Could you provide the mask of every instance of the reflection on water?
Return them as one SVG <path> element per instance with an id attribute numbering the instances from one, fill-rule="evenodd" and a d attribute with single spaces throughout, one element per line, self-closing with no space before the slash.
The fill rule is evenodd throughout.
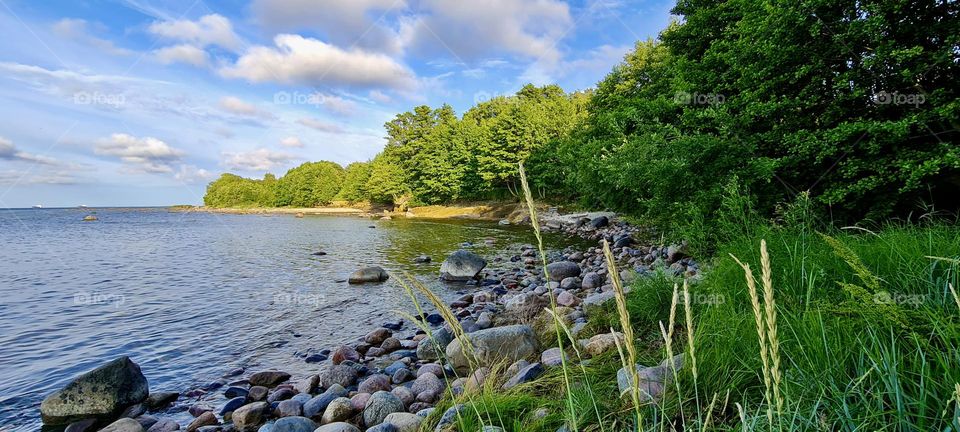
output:
<path id="1" fill-rule="evenodd" d="M 128 355 L 140 364 L 153 390 L 181 390 L 212 381 L 235 367 L 279 367 L 298 376 L 320 368 L 302 361 L 304 355 L 359 336 L 385 321 L 397 319 L 396 309 L 409 310 L 402 288 L 392 280 L 384 284 L 351 286 L 342 281 L 358 266 L 379 265 L 392 272 L 407 271 L 451 299 L 463 286 L 441 284 L 436 277 L 441 260 L 465 242 L 473 243 L 472 250 L 489 258 L 501 249 L 535 241 L 529 230 L 483 222 L 400 219 L 384 221 L 338 216 L 305 217 L 173 213 L 160 209 L 97 210 L 98 222 L 80 222 L 86 212 L 70 209 L 0 210 L 0 424 L 0 429 L 37 430 L 39 401 L 73 377 L 119 355 Z M 413 264 L 413 258 L 426 253 L 435 259 L 431 264 Z M 562 246 L 560 239 L 547 237 L 551 246 Z M 328 255 L 311 255 L 322 250 Z"/>

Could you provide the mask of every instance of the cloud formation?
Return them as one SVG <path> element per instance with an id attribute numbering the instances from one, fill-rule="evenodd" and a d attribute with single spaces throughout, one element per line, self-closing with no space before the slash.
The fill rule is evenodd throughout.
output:
<path id="1" fill-rule="evenodd" d="M 96 144 L 94 149 L 96 154 L 118 158 L 130 168 L 132 172 L 161 173 L 168 173 L 173 171 L 172 165 L 184 156 L 184 152 L 170 146 L 161 140 L 151 137 L 140 138 L 121 133 L 114 133 L 109 138 L 101 140 Z"/>
<path id="2" fill-rule="evenodd" d="M 227 18 L 217 14 L 212 14 L 201 17 L 198 21 L 185 20 L 163 21 L 152 23 L 147 30 L 153 34 L 165 39 L 186 42 L 199 47 L 205 47 L 213 45 L 232 51 L 238 51 L 243 44 L 238 35 L 234 32 L 231 22 Z"/>
<path id="3" fill-rule="evenodd" d="M 294 136 L 290 136 L 285 138 L 280 141 L 280 145 L 283 147 L 292 148 L 301 148 L 305 146 L 298 137 Z"/>
<path id="4" fill-rule="evenodd" d="M 344 131 L 341 127 L 333 123 L 328 122 L 320 119 L 312 118 L 303 118 L 296 121 L 300 124 L 307 127 L 323 132 L 332 133 L 343 133 Z"/>
<path id="5" fill-rule="evenodd" d="M 229 153 L 224 153 L 223 164 L 226 168 L 247 171 L 258 171 L 262 172 L 271 170 L 287 163 L 294 159 L 292 155 L 263 148 L 261 148 L 247 152 Z"/>
<path id="6" fill-rule="evenodd" d="M 276 117 L 269 112 L 263 110 L 252 104 L 233 96 L 226 96 L 221 99 L 218 105 L 221 110 L 237 115 L 268 120 L 273 119 Z"/>
<path id="7" fill-rule="evenodd" d="M 569 6 L 558 0 L 486 0 L 464 1 L 424 0 L 420 4 L 422 14 L 402 24 L 400 34 L 404 44 L 416 53 L 425 56 L 438 55 L 451 56 L 458 61 L 472 61 L 503 52 L 518 55 L 525 58 L 551 62 L 559 61 L 563 55 L 557 47 L 559 41 L 573 29 L 573 22 Z"/>
<path id="8" fill-rule="evenodd" d="M 279 34 L 274 39 L 275 47 L 255 46 L 250 48 L 232 65 L 221 68 L 220 73 L 223 77 L 244 79 L 250 82 L 259 83 L 267 82 L 316 86 L 343 86 L 365 88 L 383 87 L 401 89 L 411 89 L 415 84 L 414 73 L 387 55 L 367 52 L 357 49 L 345 50 L 319 40 L 292 34 Z"/>
<path id="9" fill-rule="evenodd" d="M 69 39 L 93 46 L 110 55 L 123 56 L 128 56 L 134 54 L 134 51 L 117 46 L 111 41 L 94 36 L 91 32 L 87 21 L 82 19 L 68 18 L 63 18 L 55 23 L 52 27 L 53 33 L 65 39 Z M 103 26 L 98 24 L 96 27 L 100 28 Z"/>
<path id="10" fill-rule="evenodd" d="M 163 64 L 183 63 L 199 67 L 206 67 L 209 62 L 209 56 L 207 52 L 200 48 L 189 44 L 179 44 L 155 50 L 153 54 L 155 59 Z"/>
<path id="11" fill-rule="evenodd" d="M 33 154 L 22 151 L 17 148 L 12 141 L 3 137 L 0 137 L 0 160 L 17 161 L 48 165 L 55 165 L 59 163 L 56 160 L 48 157 Z"/>
<path id="12" fill-rule="evenodd" d="M 271 31 L 288 31 L 311 30 L 321 33 L 324 39 L 339 46 L 358 47 L 371 51 L 398 53 L 402 48 L 395 32 L 391 29 L 381 24 L 381 18 L 404 9 L 408 6 L 404 0 L 326 0 L 320 4 L 315 0 L 255 0 L 251 6 L 254 18 L 261 26 Z"/>

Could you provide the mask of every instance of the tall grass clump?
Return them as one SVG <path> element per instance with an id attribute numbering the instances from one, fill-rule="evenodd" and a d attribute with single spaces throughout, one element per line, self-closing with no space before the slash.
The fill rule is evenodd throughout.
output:
<path id="1" fill-rule="evenodd" d="M 572 387 L 570 379 L 570 374 L 565 353 L 561 326 L 562 321 L 556 312 L 556 297 L 552 289 L 549 289 L 550 280 L 545 250 L 534 201 L 527 179 L 524 167 L 521 162 L 518 167 L 522 188 L 537 243 L 538 250 L 541 260 L 544 279 L 548 285 L 550 303 L 550 314 L 553 318 L 557 345 L 561 351 L 561 364 L 564 380 L 564 384 L 570 419 L 574 432 L 578 430 L 577 411 L 572 396 Z"/>

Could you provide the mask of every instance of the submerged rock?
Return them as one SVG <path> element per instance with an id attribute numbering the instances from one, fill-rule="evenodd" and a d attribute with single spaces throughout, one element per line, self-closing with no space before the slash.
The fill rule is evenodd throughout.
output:
<path id="1" fill-rule="evenodd" d="M 356 270 L 348 277 L 348 283 L 353 284 L 358 284 L 380 282 L 386 281 L 389 277 L 388 273 L 382 267 L 376 266 L 371 266 Z"/>
<path id="2" fill-rule="evenodd" d="M 465 281 L 473 279 L 486 267 L 487 263 L 484 259 L 473 253 L 461 249 L 450 255 L 442 264 L 440 270 L 440 276 L 442 280 L 451 281 Z"/>
<path id="3" fill-rule="evenodd" d="M 73 421 L 91 418 L 108 418 L 117 414 L 127 407 L 142 402 L 148 397 L 149 391 L 148 384 L 138 365 L 125 356 L 123 356 L 99 367 L 76 378 L 63 388 L 44 399 L 40 407 L 42 420 L 46 424 L 67 424 Z"/>

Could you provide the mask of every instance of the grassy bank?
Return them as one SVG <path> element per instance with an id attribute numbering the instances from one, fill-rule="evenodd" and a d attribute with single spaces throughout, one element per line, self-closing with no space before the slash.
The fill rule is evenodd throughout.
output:
<path id="1" fill-rule="evenodd" d="M 479 430 L 480 424 L 500 426 L 509 431 L 555 431 L 564 425 L 569 430 L 594 431 L 634 430 L 638 416 L 642 430 L 956 430 L 960 427 L 960 302 L 954 289 L 960 285 L 960 231 L 951 222 L 886 226 L 874 230 L 852 229 L 815 231 L 802 224 L 788 227 L 750 226 L 718 247 L 703 280 L 690 282 L 688 296 L 683 296 L 682 280 L 664 275 L 638 279 L 624 299 L 638 364 L 655 365 L 672 353 L 686 353 L 686 360 L 660 402 L 634 409 L 629 397 L 620 398 L 615 376 L 623 361 L 616 351 L 580 363 L 566 338 L 560 337 L 572 361 L 535 381 L 504 392 L 495 379 L 488 379 L 484 390 L 455 398 L 469 408 L 461 410 L 461 431 Z M 624 314 L 612 305 L 590 317 L 590 326 L 578 338 L 623 329 Z M 738 260 L 751 268 L 756 294 L 752 299 L 746 273 Z M 761 241 L 766 243 L 768 266 L 761 253 Z M 450 397 L 440 408 L 454 405 Z M 683 304 L 689 304 L 690 322 Z"/>

